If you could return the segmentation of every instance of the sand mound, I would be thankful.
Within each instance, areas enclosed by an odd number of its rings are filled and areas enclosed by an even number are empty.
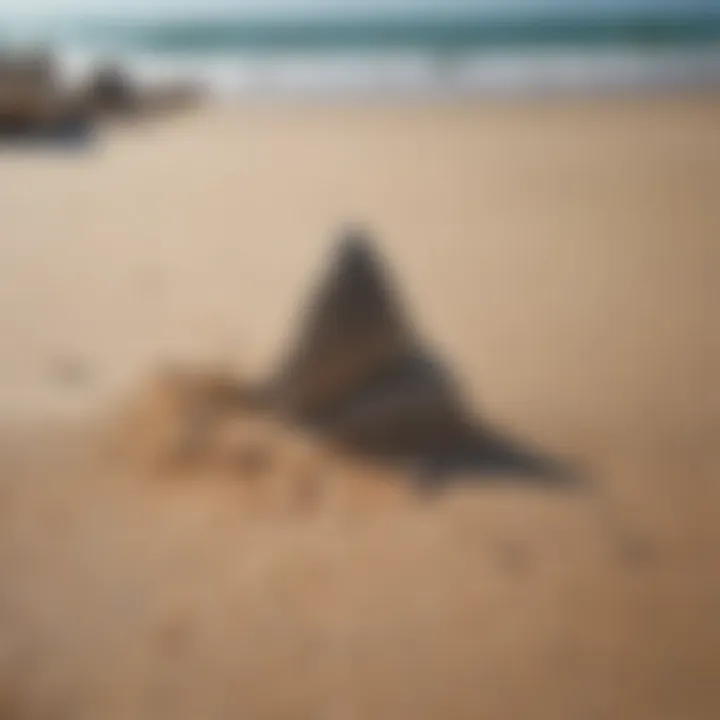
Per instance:
[[[201,368],[159,370],[132,395],[120,413],[119,434],[122,459],[154,478],[233,482],[251,505],[312,512],[337,505],[350,509],[380,505],[409,497],[404,480],[399,473],[346,455],[322,440],[287,424],[271,414],[259,400],[257,390],[240,378],[222,370]]]

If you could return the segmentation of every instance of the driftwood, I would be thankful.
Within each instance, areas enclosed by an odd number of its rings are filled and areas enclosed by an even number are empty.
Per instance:
[[[54,59],[49,53],[0,53],[0,137],[62,137],[82,135],[100,119],[127,118],[133,119],[176,112],[196,106],[201,98],[200,88],[194,84],[179,82],[160,84],[151,88],[142,88],[118,65],[107,64],[100,67],[92,74],[85,86],[77,90],[72,90],[61,82]]]
[[[26,54],[28,55],[4,56],[0,57],[0,126],[33,129],[38,130],[54,123],[62,110],[62,103],[58,92],[51,59],[44,55]]]
[[[96,70],[91,77],[84,92],[84,102],[93,114],[108,115],[126,115],[137,111],[140,103],[139,94],[133,86],[129,77],[119,66],[107,65]]]
[[[189,82],[165,82],[146,88],[141,87],[119,65],[106,65],[95,71],[83,92],[84,104],[94,116],[115,118],[133,118],[167,114],[197,106],[202,96],[199,86]]]
[[[46,53],[0,54],[0,135],[15,137],[36,137],[69,136],[86,127],[88,118],[77,98],[61,86],[52,57]]]

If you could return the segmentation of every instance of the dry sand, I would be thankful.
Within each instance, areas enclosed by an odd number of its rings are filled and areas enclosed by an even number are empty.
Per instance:
[[[166,123],[121,131],[85,155],[4,152],[0,161],[0,718],[388,718],[607,718],[707,720],[720,716],[720,524],[720,310],[720,134],[720,100],[715,96],[428,107],[263,107],[214,109]],[[450,363],[481,415],[545,450],[580,462],[589,484],[579,493],[519,486],[464,487],[431,502],[399,498],[353,513],[334,511],[248,513],[237,482],[192,477],[148,479],[102,454],[104,427],[96,418],[159,361],[226,361],[255,374],[277,357],[299,303],[325,261],[334,227],[350,219],[373,228],[417,322]]]

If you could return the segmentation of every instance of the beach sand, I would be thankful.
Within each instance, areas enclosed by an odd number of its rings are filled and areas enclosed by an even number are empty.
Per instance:
[[[264,106],[215,108],[157,123],[117,129],[86,151],[3,151],[0,159],[0,717],[5,718],[494,718],[607,718],[709,720],[720,715],[720,523],[720,242],[720,97],[688,94],[642,98],[547,100],[427,106]],[[416,323],[458,378],[466,399],[486,421],[582,469],[583,486],[569,491],[518,484],[467,485],[434,498],[372,503],[361,512],[248,513],[233,479],[145,478],[99,453],[105,417],[154,367],[166,362],[221,363],[258,377],[278,359],[302,303],[327,262],[336,230],[350,221],[371,229]]]

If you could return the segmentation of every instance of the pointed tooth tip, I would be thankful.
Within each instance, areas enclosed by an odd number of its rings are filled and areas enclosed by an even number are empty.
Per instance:
[[[340,234],[335,247],[335,255],[340,263],[373,260],[375,256],[372,234],[361,226],[350,226]]]
[[[364,225],[357,223],[349,223],[339,232],[339,246],[353,246],[357,245],[368,246],[372,244],[372,234]]]

